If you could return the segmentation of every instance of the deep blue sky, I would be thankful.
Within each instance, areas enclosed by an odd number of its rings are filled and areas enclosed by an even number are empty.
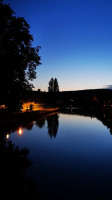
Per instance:
[[[34,38],[33,46],[41,46],[40,54],[41,58],[42,65],[37,68],[37,78],[34,82],[35,89],[47,90],[49,80],[53,77],[58,79],[59,85],[61,91],[68,90],[88,89],[93,88],[100,88],[106,85],[112,85],[112,0],[4,0],[4,2],[9,3],[12,9],[16,12],[16,16],[24,17],[31,27],[30,31]]]

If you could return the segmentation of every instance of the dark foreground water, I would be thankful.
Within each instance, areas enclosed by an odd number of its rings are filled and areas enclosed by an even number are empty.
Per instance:
[[[0,149],[1,162],[0,173],[1,177],[0,183],[2,184],[1,191],[5,196],[16,198],[28,197],[39,200],[47,199],[51,200],[58,199],[88,199],[112,199],[112,137],[109,130],[102,122],[94,118],[77,115],[61,114],[56,114],[46,116],[32,122],[30,122],[20,126],[15,130],[6,133],[5,136],[1,134]]]

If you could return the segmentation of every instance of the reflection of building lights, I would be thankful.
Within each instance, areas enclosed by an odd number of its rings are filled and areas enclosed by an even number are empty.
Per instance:
[[[18,133],[20,135],[24,134],[23,133],[23,129],[21,128],[19,128]]]
[[[9,134],[7,134],[6,137],[6,139],[9,139]]]

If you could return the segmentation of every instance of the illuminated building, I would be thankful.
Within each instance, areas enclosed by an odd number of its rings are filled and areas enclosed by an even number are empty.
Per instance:
[[[42,104],[40,104],[33,102],[24,102],[22,105],[22,110],[21,108],[22,112],[30,111],[34,111],[41,110],[44,108],[42,108]]]

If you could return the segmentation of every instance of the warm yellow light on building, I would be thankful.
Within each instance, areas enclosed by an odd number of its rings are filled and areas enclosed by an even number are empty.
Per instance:
[[[22,112],[31,111],[43,110],[42,109],[42,105],[34,102],[24,102],[22,105]]]

